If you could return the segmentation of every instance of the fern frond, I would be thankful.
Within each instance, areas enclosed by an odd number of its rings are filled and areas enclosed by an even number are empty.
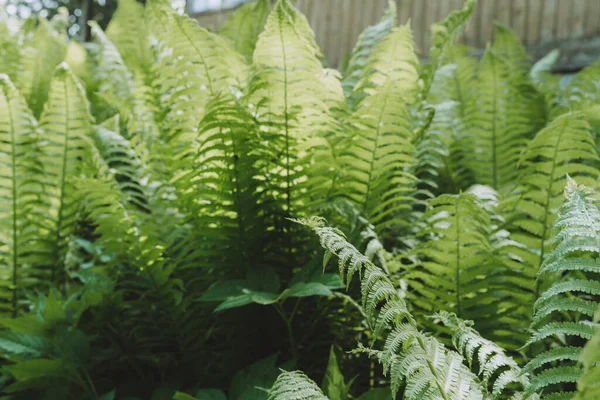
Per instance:
[[[299,371],[292,372],[283,372],[280,374],[270,390],[267,399],[270,400],[288,400],[292,399],[299,400],[328,400],[316,383]]]
[[[577,393],[573,399],[576,400],[592,400],[596,398],[600,395],[600,326],[598,326],[598,322],[600,322],[600,307],[596,313],[594,319],[597,326],[594,336],[586,344],[582,350],[579,360],[583,367],[583,373],[577,384]]]
[[[476,0],[467,0],[464,4],[462,9],[453,11],[442,21],[436,24],[431,27],[431,46],[429,52],[429,63],[423,70],[420,76],[424,83],[423,92],[427,96],[437,70],[447,62],[447,56],[451,48],[467,27],[473,13],[473,10],[476,4]]]
[[[502,297],[499,276],[501,271],[495,261],[489,240],[490,232],[490,216],[474,195],[465,193],[458,195],[443,195],[431,200],[423,218],[426,227],[420,233],[424,241],[408,254],[408,258],[416,260],[405,276],[411,290],[408,295],[412,303],[427,315],[441,308],[447,311],[455,312],[459,317],[475,320],[477,327],[488,335],[492,335],[497,326],[489,323],[492,317],[501,318],[500,313]]]
[[[37,26],[31,40],[27,42],[22,54],[21,64],[23,69],[18,80],[16,85],[27,100],[30,108],[37,119],[40,115],[48,96],[48,92],[54,69],[63,61],[66,53],[66,35],[58,33],[52,28],[47,20],[43,18],[39,18]]]
[[[537,274],[548,251],[551,228],[556,219],[554,213],[560,205],[567,174],[579,183],[595,185],[599,174],[597,169],[591,166],[598,159],[589,127],[582,114],[574,112],[560,116],[537,134],[527,147],[520,159],[520,178],[518,186],[501,202],[501,209],[506,211],[506,225],[511,232],[511,238],[518,246],[509,246],[504,249],[525,266],[524,274],[531,279]],[[553,269],[552,262],[548,262],[547,268]]]
[[[576,74],[565,89],[563,100],[568,108],[574,110],[581,110],[589,106],[597,105],[600,101],[600,98],[598,94],[600,89],[600,79],[597,78],[600,76],[600,61],[597,61],[583,69]]]
[[[365,73],[369,58],[373,51],[386,36],[390,34],[396,25],[397,8],[395,2],[389,1],[386,9],[380,21],[376,24],[365,29],[359,36],[356,44],[351,54],[348,64],[344,70],[342,84],[345,95],[351,108],[358,104],[361,94],[354,91],[357,84],[361,79]]]
[[[115,45],[106,35],[95,21],[90,21],[91,32],[94,39],[98,45],[97,53],[94,57],[96,61],[95,77],[100,83],[98,89],[98,93],[108,104],[117,109],[121,115],[129,115],[132,93],[134,91],[133,82],[133,75],[126,65]]]
[[[402,213],[410,209],[416,178],[409,172],[415,164],[415,150],[412,144],[412,133],[410,129],[410,118],[402,93],[402,88],[390,81],[374,94],[366,97],[352,117],[353,131],[347,147],[338,157],[343,173],[339,179],[336,195],[343,196],[356,204],[366,217],[379,231],[387,226],[403,223]]]
[[[19,46],[19,37],[10,31],[5,21],[0,21],[0,73],[5,74],[9,77],[12,82],[18,82],[20,72],[21,54]]]
[[[338,256],[340,276],[349,285],[354,275],[358,274],[361,280],[361,290],[364,307],[370,326],[379,331],[385,331],[386,340],[383,350],[378,357],[384,367],[384,371],[390,374],[392,391],[394,396],[404,384],[404,399],[442,399],[483,398],[476,378],[462,363],[462,358],[457,353],[446,350],[436,339],[428,337],[419,331],[411,315],[406,311],[406,306],[388,277],[366,257],[347,242],[344,235],[337,229],[325,226],[322,218],[314,218],[297,221],[313,230],[318,237],[325,252],[324,265],[332,255]],[[398,307],[396,314],[390,312],[390,307]],[[387,328],[381,328],[389,320]]]
[[[496,54],[498,56],[504,60],[511,76],[523,76],[527,74],[531,66],[531,59],[527,53],[518,35],[511,29],[501,24],[497,23],[494,30],[494,43],[493,47]]]
[[[259,0],[244,5],[234,12],[218,31],[220,35],[231,40],[234,44],[234,48],[249,62],[251,61],[259,34],[261,33],[263,29],[270,11],[270,5],[268,0]]]
[[[0,74],[0,172],[0,233],[0,249],[1,279],[0,306],[2,312],[9,312],[16,315],[22,290],[33,284],[40,283],[37,279],[42,279],[44,275],[36,277],[34,266],[32,264],[40,254],[34,243],[39,237],[39,232],[31,222],[31,210],[38,197],[37,193],[41,188],[41,169],[36,159],[37,153],[36,121],[31,114],[24,99],[13,85],[7,75]]]
[[[148,28],[144,13],[144,6],[138,2],[133,0],[119,0],[117,9],[111,18],[110,22],[106,30],[106,35],[114,44],[122,56],[123,60],[129,69],[133,71],[148,71],[154,61],[154,57],[150,45]]]
[[[532,387],[528,389],[530,393],[542,390],[546,393],[560,391],[563,384],[577,382],[583,374],[583,368],[576,363],[581,354],[580,339],[591,340],[597,328],[591,320],[595,310],[600,308],[598,297],[600,293],[600,276],[598,268],[589,269],[590,261],[598,266],[598,258],[600,254],[600,211],[585,187],[578,187],[574,179],[568,178],[564,199],[554,226],[555,231],[552,245],[553,249],[546,258],[538,274],[538,280],[552,282],[549,288],[542,293],[534,305],[534,318],[531,327],[536,329],[527,344],[548,343],[550,338],[559,340],[558,346],[538,354],[526,367],[531,371],[537,371],[532,380]],[[564,263],[566,268],[560,268]]]
[[[54,262],[47,267],[52,267],[52,282],[60,275],[61,261],[65,254],[67,243],[72,233],[77,218],[78,204],[78,195],[72,181],[81,175],[89,149],[89,139],[91,131],[91,117],[87,100],[83,88],[66,63],[62,63],[55,71],[48,95],[48,99],[40,120],[40,126],[42,137],[40,162],[44,165],[44,194],[45,204],[38,210],[44,217],[43,229],[48,229],[48,243]]]
[[[284,214],[295,215],[325,199],[327,190],[335,171],[332,161],[334,150],[330,138],[339,130],[329,106],[334,104],[340,107],[344,104],[340,83],[335,75],[325,78],[319,58],[321,54],[305,17],[286,0],[279,0],[269,16],[264,30],[259,37],[253,59],[255,70],[246,101],[254,116],[261,126],[260,137],[264,144],[265,156],[261,173],[268,177],[264,195],[269,198],[276,198]],[[306,176],[313,176],[320,181],[311,183]],[[332,90],[332,86],[337,86],[337,90]]]
[[[255,178],[258,158],[261,146],[257,139],[258,127],[247,109],[230,96],[216,97],[208,103],[204,117],[199,125],[198,150],[192,159],[193,163],[181,171],[172,182],[178,191],[178,205],[189,214],[190,222],[196,227],[189,237],[182,239],[193,252],[185,254],[186,263],[210,266],[220,265],[221,269],[241,270],[249,259],[258,260],[260,248],[255,242],[261,235],[260,211],[258,207],[257,191],[261,182]],[[225,252],[228,256],[222,257]]]
[[[371,53],[367,62],[363,69],[362,77],[356,84],[354,90],[358,95],[358,105],[365,96],[375,93],[378,88],[385,86],[392,82],[396,85],[404,102],[410,105],[416,101],[419,88],[418,75],[419,60],[415,52],[413,35],[409,23],[393,29],[391,33],[382,39]]]
[[[496,54],[495,50],[488,48],[483,58],[476,84],[476,91],[467,103],[463,120],[465,128],[458,139],[457,145],[463,147],[466,157],[463,164],[471,170],[477,183],[488,185],[499,190],[514,182],[517,176],[517,164],[521,153],[530,137],[539,127],[540,123],[535,116],[537,107],[541,107],[543,103],[532,103],[529,97],[535,97],[535,93],[531,93],[533,89],[525,84],[526,77],[511,75],[507,62]]]

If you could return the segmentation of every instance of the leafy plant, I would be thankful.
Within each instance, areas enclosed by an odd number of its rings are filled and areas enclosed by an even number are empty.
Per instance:
[[[339,400],[444,399],[594,399],[598,396],[599,214],[598,65],[586,68],[564,87],[551,72],[556,52],[533,65],[518,36],[500,25],[480,61],[457,43],[477,5],[471,0],[432,27],[429,61],[422,65],[416,53],[411,24],[397,25],[395,2],[390,2],[380,22],[364,31],[341,71],[328,68],[307,19],[287,0],[251,2],[237,9],[217,34],[199,26],[196,21],[175,11],[167,0],[122,0],[106,31],[91,22],[92,42],[81,44],[67,39],[65,15],[0,23],[0,330],[1,386],[3,398],[78,399]],[[337,256],[339,274],[322,271]]]

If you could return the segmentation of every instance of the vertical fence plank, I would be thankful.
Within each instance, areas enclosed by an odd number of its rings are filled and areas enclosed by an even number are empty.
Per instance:
[[[543,21],[541,31],[541,41],[542,43],[550,41],[555,38],[557,29],[555,27],[556,22],[554,17],[556,13],[557,7],[556,0],[544,0],[542,15],[542,19]]]
[[[600,32],[600,1],[596,0],[587,0],[585,12],[585,21],[584,32],[585,36],[591,36]]]
[[[564,38],[569,36],[570,22],[571,22],[572,2],[571,0],[557,0],[557,4],[554,21],[555,20],[554,34],[556,38]]]
[[[586,0],[573,0],[572,9],[572,17],[569,37],[580,37],[584,35],[584,25]]]
[[[536,43],[540,41],[543,22],[543,12],[544,0],[529,0],[528,12],[527,31],[527,37],[529,43]]]
[[[600,35],[600,0],[479,0],[469,27],[462,41],[470,46],[482,47],[490,40],[494,22],[499,22],[512,28],[526,44],[544,43],[558,39]],[[326,57],[329,66],[336,67],[352,50],[360,33],[367,27],[376,23],[381,17],[387,4],[387,0],[296,0],[295,4],[300,11],[305,14]],[[452,11],[463,6],[465,0],[396,0],[398,12],[398,24],[404,24],[410,19],[415,38],[415,43],[422,56],[426,56],[429,49],[431,37],[431,25],[440,21]],[[221,13],[200,14],[195,17],[202,26],[215,31],[231,16],[231,10]]]

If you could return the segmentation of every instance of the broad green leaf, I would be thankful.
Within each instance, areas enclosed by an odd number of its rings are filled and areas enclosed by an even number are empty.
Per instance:
[[[344,380],[344,377],[339,367],[333,346],[330,349],[330,354],[328,363],[322,385],[322,389],[325,395],[331,400],[346,400],[348,397],[348,392],[350,384],[347,385]]]

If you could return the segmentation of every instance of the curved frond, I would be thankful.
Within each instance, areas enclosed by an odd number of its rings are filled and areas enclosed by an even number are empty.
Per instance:
[[[117,9],[111,18],[110,22],[106,30],[106,35],[114,44],[122,56],[123,60],[129,69],[133,71],[148,71],[154,61],[154,56],[150,47],[148,28],[143,5],[135,0],[119,0]]]
[[[370,326],[380,332],[384,332],[386,338],[383,351],[375,352],[385,371],[390,374],[392,391],[394,395],[404,386],[404,399],[483,399],[479,385],[474,375],[463,365],[461,356],[454,352],[448,351],[434,338],[429,337],[419,331],[411,314],[387,275],[354,247],[346,241],[345,236],[337,229],[325,226],[322,218],[313,217],[298,222],[309,227],[318,236],[325,251],[324,265],[333,254],[338,257],[340,276],[349,286],[353,276],[358,275],[361,281],[361,290],[364,309]],[[391,312],[392,307],[396,309],[395,313]]]
[[[465,30],[471,18],[477,0],[467,0],[462,9],[453,11],[442,21],[436,24],[431,27],[432,34],[431,45],[429,52],[429,64],[425,67],[421,73],[421,78],[424,83],[423,93],[427,94],[432,83],[435,75],[438,68],[446,63],[450,49]]]
[[[526,77],[511,75],[507,62],[496,54],[495,50],[488,48],[483,58],[476,84],[476,89],[466,106],[463,120],[465,127],[458,138],[457,145],[463,148],[465,156],[464,165],[471,170],[477,183],[491,186],[495,189],[499,190],[514,182],[517,176],[517,164],[521,153],[534,132],[539,128],[540,123],[535,116],[537,107],[541,107],[542,103],[531,102],[530,98],[535,96],[532,88],[525,83]]]
[[[234,44],[234,48],[249,62],[251,61],[259,34],[261,33],[263,29],[270,11],[269,0],[259,0],[244,5],[234,12],[218,31],[220,35],[231,40]]]
[[[406,24],[395,28],[377,44],[371,53],[363,69],[362,76],[355,85],[354,90],[357,94],[357,100],[355,104],[351,104],[351,108],[355,108],[366,96],[377,92],[379,88],[383,87],[392,82],[396,85],[404,102],[410,104],[415,103],[419,89],[419,78],[418,73],[419,61],[415,51],[413,35],[410,25]]]
[[[299,371],[292,372],[284,372],[280,374],[270,390],[267,399],[270,400],[288,400],[292,399],[297,400],[328,400],[316,383]]]
[[[61,261],[65,254],[67,243],[72,233],[77,218],[78,204],[78,194],[73,184],[73,180],[79,177],[83,170],[83,164],[89,151],[91,122],[88,103],[83,88],[66,63],[62,63],[55,71],[45,107],[40,120],[40,128],[42,132],[41,153],[40,160],[44,168],[44,191],[45,205],[38,211],[46,216],[42,229],[48,229],[48,250],[52,252],[54,263],[47,267],[52,267],[52,281],[61,274]]]
[[[313,201],[323,201],[325,196],[320,190],[318,195],[313,194],[316,190],[327,189],[327,184],[309,182],[306,177],[311,176],[326,180],[331,179],[335,171],[331,162],[334,147],[328,140],[338,128],[329,106],[345,104],[337,76],[328,76],[324,83],[323,68],[319,59],[321,55],[305,17],[286,0],[279,0],[268,18],[265,28],[259,37],[253,59],[255,74],[250,84],[249,93],[246,103],[261,126],[259,134],[264,144],[265,158],[271,160],[261,165],[261,172],[268,178],[264,196],[278,199],[285,214],[296,215],[312,205]],[[333,86],[337,86],[340,90],[333,90]]]
[[[483,383],[487,385],[494,397],[513,393],[517,390],[522,390],[528,386],[529,382],[527,375],[521,369],[512,357],[506,355],[504,350],[493,341],[484,338],[472,327],[472,321],[465,321],[448,312],[438,312],[432,317],[442,322],[452,332],[452,341],[457,351],[465,357],[471,369],[482,378]]]
[[[592,320],[595,311],[589,312],[586,308],[596,310],[600,309],[599,292],[595,292],[586,287],[593,283],[600,284],[600,240],[600,210],[585,187],[578,187],[574,180],[569,178],[565,191],[564,200],[554,226],[555,231],[552,245],[553,249],[545,259],[538,275],[538,280],[552,282],[547,290],[541,294],[534,306],[534,318],[532,326],[535,330],[527,344],[544,343],[549,347],[553,341],[557,341],[554,346],[537,354],[527,367],[533,374],[531,392],[543,390],[545,394],[561,391],[562,384],[576,382],[584,373],[583,367],[577,363],[582,351],[579,338],[591,340],[596,328]],[[590,269],[590,262],[596,264],[596,268]]]
[[[497,334],[501,335],[503,330],[510,331],[509,327],[498,327],[497,320],[503,320],[502,312],[504,299],[501,267],[495,258],[489,240],[491,232],[491,222],[489,213],[473,194],[462,193],[458,195],[442,195],[429,201],[429,206],[423,216],[425,226],[420,235],[422,241],[408,254],[408,258],[415,261],[405,276],[409,287],[409,297],[413,305],[428,315],[440,309],[456,313],[459,318],[474,320],[477,328],[487,336],[493,337]]]
[[[506,228],[511,232],[510,241],[502,251],[521,264],[515,266],[527,278],[533,280],[541,266],[549,249],[551,229],[556,219],[555,212],[560,206],[568,173],[576,182],[588,185],[595,185],[599,175],[597,168],[590,166],[596,163],[598,158],[588,124],[584,119],[582,114],[574,112],[562,115],[537,134],[527,147],[520,159],[519,166],[519,184],[502,202],[500,207],[506,216]],[[528,284],[524,288],[529,290],[534,289],[537,295],[539,284],[534,285]],[[552,268],[550,263],[547,268]]]
[[[96,61],[95,78],[99,81],[98,94],[105,100],[108,105],[117,109],[121,115],[129,115],[132,93],[134,91],[133,82],[133,76],[123,60],[121,55],[114,44],[106,35],[95,21],[90,21],[91,30],[92,36],[98,45],[97,53],[94,57]]]
[[[366,98],[352,117],[353,130],[347,146],[340,154],[339,160],[343,173],[340,177],[335,194],[353,201],[361,210],[370,222],[374,224],[379,231],[388,225],[403,224],[402,214],[411,208],[412,193],[417,180],[410,172],[416,162],[410,123],[411,119],[402,94],[402,88],[391,81]]]
[[[54,69],[63,61],[66,53],[66,35],[62,35],[52,28],[48,21],[44,18],[40,18],[38,24],[32,37],[26,44],[23,50],[21,64],[23,69],[20,75],[16,85],[26,99],[33,114],[36,118],[40,116],[45,103],[48,96],[48,92]]]
[[[365,29],[359,36],[343,74],[342,86],[346,97],[350,105],[358,104],[361,93],[356,93],[354,89],[363,76],[370,56],[373,51],[386,36],[390,34],[396,25],[397,8],[395,1],[389,1],[387,7],[381,20],[376,24]]]

